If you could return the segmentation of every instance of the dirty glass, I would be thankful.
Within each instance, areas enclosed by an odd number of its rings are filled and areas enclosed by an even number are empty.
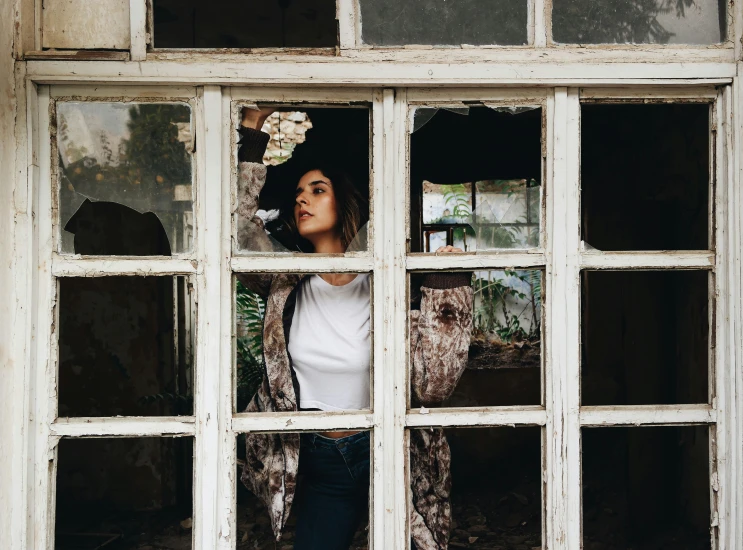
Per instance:
[[[710,248],[708,211],[710,200],[710,106],[706,104],[640,104],[608,105],[584,104],[581,108],[581,186],[582,238],[588,247],[608,251],[633,250],[706,250]]]
[[[610,550],[709,550],[711,546],[710,525],[709,446],[709,427],[705,426],[662,427],[582,428],[582,463],[583,547]]]
[[[318,533],[325,534],[326,528],[334,531],[330,533],[346,540],[342,547],[351,550],[368,550],[371,531],[369,518],[370,464],[371,431],[356,432],[351,435],[333,432],[295,432],[238,434],[236,438],[237,459],[235,480],[236,486],[236,550],[266,550],[317,547],[311,544]],[[293,503],[279,542],[275,538],[269,513],[265,505],[263,490],[269,482],[263,471],[263,464],[270,461],[269,449],[280,449],[294,448],[299,451],[297,483]],[[336,498],[334,502],[329,502],[327,495],[331,490]],[[310,528],[319,524],[319,529]]]
[[[366,251],[368,247],[370,164],[370,110],[367,106],[298,108],[281,106],[267,118],[260,130],[270,136],[263,158],[267,171],[265,182],[257,199],[257,208],[251,217],[242,207],[249,202],[255,202],[256,197],[250,196],[238,173],[234,249],[235,254],[254,252],[309,253],[315,251],[307,224],[298,223],[295,217],[295,193],[300,179],[310,171],[318,170],[330,180],[335,199],[342,214],[339,224],[346,220],[349,228],[343,235],[343,244],[346,252]],[[240,134],[242,126],[236,123],[236,139],[239,161],[243,138]],[[313,204],[306,204],[305,208],[313,215],[310,225],[323,218],[313,218],[317,212]],[[240,105],[240,110],[257,108],[255,105]]]
[[[59,278],[59,346],[58,413],[60,417],[115,416],[171,416],[192,414],[193,408],[195,309],[192,284],[184,277],[116,277],[92,278]]]
[[[416,108],[413,114],[413,126],[410,138],[411,252],[433,252],[440,246],[453,245],[467,252],[485,252],[502,249],[525,249],[539,247],[542,211],[542,117],[540,107],[491,105],[471,106],[449,106]]]
[[[190,105],[183,103],[131,103],[58,101],[56,115],[57,119],[56,140],[58,157],[59,213],[62,252],[91,255],[168,255],[193,250],[193,166],[194,136]]]
[[[295,379],[294,388],[301,396],[300,409],[325,411],[371,409],[371,295],[372,275],[368,273],[337,274],[237,273],[235,285],[235,412],[264,412],[260,404],[263,394],[257,394],[266,373],[266,356],[275,356],[278,347],[288,350]],[[278,329],[284,334],[284,340],[279,342],[274,335],[270,340],[272,348],[264,348],[264,335]],[[279,312],[275,299],[267,301],[269,295],[286,296],[296,288]]]
[[[455,2],[431,2],[424,0],[360,0],[361,20],[361,37],[364,44],[375,46],[392,46],[418,44],[425,45],[522,45],[527,43],[528,2],[524,0],[459,0]]]
[[[260,2],[247,2],[239,0],[214,0],[207,2],[196,0],[153,0],[154,48],[263,48],[302,47],[306,48],[335,47],[337,42],[336,0],[264,0]]]
[[[542,548],[542,492],[541,431],[539,427],[498,427],[484,428],[409,429],[411,487],[414,496],[417,490],[441,497],[449,493],[452,519],[448,547],[478,550],[506,549],[510,550]],[[427,462],[417,459],[434,443],[441,441],[442,433],[451,451],[451,464],[434,464],[430,469],[422,466]],[[424,509],[413,496],[411,534],[415,535],[416,516],[420,519]]]
[[[583,405],[630,405],[708,403],[709,332],[708,271],[685,271],[586,271],[582,273],[582,342],[581,393]]]
[[[54,548],[58,550],[131,549],[189,550],[192,546],[192,518],[193,437],[177,438],[138,438],[62,439],[58,447],[56,479],[56,519]]]
[[[646,43],[669,44],[715,44],[726,40],[727,1],[721,0],[640,0],[636,1],[618,0],[554,0],[552,11],[552,35],[555,42],[587,44],[637,44]]]
[[[411,407],[468,407],[526,405],[538,405],[541,401],[541,373],[542,307],[544,294],[541,269],[527,270],[496,270],[459,273],[439,272],[428,274],[415,273],[410,275],[411,308],[409,315],[411,322]],[[430,289],[467,285],[467,275],[474,292],[471,335],[468,342],[461,344],[457,341],[446,343],[444,347],[463,345],[467,352],[462,371],[453,370],[450,378],[446,380],[446,395],[438,396],[443,400],[421,403],[417,397],[420,391],[417,380],[422,383],[428,376],[425,369],[440,348],[436,344],[437,330],[451,333],[446,322],[448,301],[443,303],[439,312]],[[444,314],[443,321],[437,321],[437,313]],[[460,312],[454,312],[454,317],[459,318]]]

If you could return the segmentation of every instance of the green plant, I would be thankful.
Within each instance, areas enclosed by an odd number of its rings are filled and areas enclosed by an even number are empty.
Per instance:
[[[541,322],[541,272],[533,270],[529,271],[504,270],[502,279],[489,270],[484,278],[476,277],[474,286],[477,305],[474,312],[474,323],[477,330],[487,333],[496,333],[503,342],[510,343],[515,340],[534,340],[539,338]],[[528,295],[508,285],[506,279],[514,277],[528,285],[529,291]],[[513,312],[509,306],[509,298],[527,300],[527,304],[518,312]],[[531,316],[529,332],[522,325],[522,319],[528,309]]]
[[[240,412],[246,408],[250,400],[259,388],[265,372],[265,364],[263,358],[263,343],[262,338],[263,322],[265,314],[265,302],[260,296],[246,288],[238,280],[236,291],[236,313],[239,320],[243,323],[246,330],[244,335],[236,337],[236,359],[237,365],[236,380],[237,408]]]

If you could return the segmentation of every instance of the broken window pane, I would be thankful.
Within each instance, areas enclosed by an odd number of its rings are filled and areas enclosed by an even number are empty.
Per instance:
[[[62,252],[90,255],[167,255],[192,250],[193,199],[192,184],[194,140],[190,105],[182,103],[61,102],[57,102],[57,148],[59,159],[59,216]]]
[[[428,274],[410,274],[411,306],[411,407],[471,407],[517,405],[538,405],[541,401],[541,342],[543,289],[541,270],[493,270],[470,273],[439,272]],[[474,292],[474,305],[472,311],[448,311],[452,303],[459,304],[459,300],[437,301],[448,294],[434,288],[459,287],[447,293],[452,297],[458,295],[469,282],[469,275]],[[442,383],[440,376],[433,377],[432,369],[445,369],[446,375]],[[449,317],[458,320],[456,330],[452,331]],[[441,340],[440,335],[453,335],[454,339]],[[470,312],[472,316],[471,326],[466,317]],[[461,343],[460,331],[467,340]]]
[[[237,461],[235,478],[237,487],[237,550],[287,548],[318,547],[310,543],[320,540],[328,547],[367,550],[369,546],[370,527],[369,520],[370,461],[371,431],[352,432],[260,433],[238,434],[237,439]],[[282,473],[285,459],[289,465],[286,471],[296,476],[296,486],[289,515],[282,530],[279,519],[270,515],[265,498],[280,500],[284,485],[274,483],[275,479],[268,477],[269,471]],[[281,541],[276,544],[275,533],[281,531]]]
[[[168,438],[63,439],[59,442],[57,464],[55,550],[91,550],[99,548],[186,550],[192,547],[192,520],[193,438]]]
[[[360,0],[362,43],[375,46],[390,46],[415,44],[430,45],[521,45],[527,43],[528,2],[524,0],[460,0],[456,2],[428,2],[424,0],[406,0],[402,2],[390,0]]]
[[[97,416],[158,416],[191,415],[193,410],[193,345],[195,329],[195,311],[192,287],[188,279],[181,277],[102,277],[98,278],[59,278],[59,417]]]
[[[711,548],[710,525],[709,448],[709,428],[704,426],[663,427],[601,428],[583,428],[582,433],[583,471],[583,548],[652,550],[707,550]]]
[[[218,0],[206,3],[198,0],[153,0],[154,38],[154,48],[230,48],[303,47],[308,48],[335,47],[337,42],[336,0],[273,0],[257,2],[243,2],[236,0]]]
[[[264,184],[258,197],[252,196],[238,170],[237,202],[235,206],[236,238],[235,252],[314,252],[312,225],[324,220],[325,212],[313,193],[302,206],[312,215],[312,220],[298,223],[296,192],[303,177],[308,174],[307,187],[309,193],[311,182],[325,178],[330,181],[330,187],[317,192],[331,191],[338,205],[338,223],[342,228],[342,244],[346,252],[366,251],[369,214],[370,152],[369,134],[370,113],[369,107],[312,107],[299,110],[295,107],[279,107],[263,124],[262,131],[270,136],[262,162],[268,166]],[[243,159],[241,151],[249,137],[241,134],[238,146],[238,160]],[[244,133],[245,129],[239,124],[236,131]],[[255,109],[254,105],[246,105],[242,109]],[[314,172],[319,178],[311,177]]]
[[[583,271],[582,276],[582,343],[581,393],[583,405],[624,405],[708,403],[709,312],[708,273],[704,271]]]
[[[710,199],[709,137],[710,109],[709,104],[638,104],[610,105],[583,104],[581,110],[581,189],[582,239],[590,246],[603,251],[634,250],[705,250],[710,248],[708,241],[708,207]]]
[[[347,274],[333,273],[319,274],[239,273],[236,277],[236,379],[236,412],[262,412],[294,409],[297,394],[301,396],[299,407],[303,410],[319,410],[332,411],[370,409],[371,379],[371,309],[370,296],[372,277],[369,273]],[[261,386],[267,372],[274,380],[282,367],[281,358],[287,350],[290,357],[293,381],[282,387],[280,380]],[[265,358],[273,358],[273,362],[267,363]]]
[[[552,11],[552,35],[555,42],[589,44],[607,43],[626,44],[634,43],[685,44],[715,44],[726,40],[727,31],[727,3],[723,0],[643,0],[636,2],[620,0],[554,0]]]
[[[449,548],[467,548],[480,550],[541,548],[542,496],[541,431],[539,427],[497,428],[476,428],[414,429],[409,431],[410,445],[410,472],[412,493],[411,536],[415,542],[417,532],[426,532],[426,525],[432,525],[430,502],[451,498],[451,524],[441,523],[441,548],[446,547],[446,533],[450,531]],[[446,455],[446,442],[451,452],[450,465],[436,462]],[[426,501],[417,498],[417,494],[426,494]],[[432,447],[437,452],[428,452]]]
[[[411,226],[411,252],[434,252],[438,246],[453,245],[465,251],[485,252],[490,250],[535,248],[540,244],[542,149],[542,117],[540,108],[516,106],[494,106],[416,108],[410,144]],[[433,241],[436,247],[431,245],[431,235],[438,233]],[[441,244],[441,233],[447,239]]]

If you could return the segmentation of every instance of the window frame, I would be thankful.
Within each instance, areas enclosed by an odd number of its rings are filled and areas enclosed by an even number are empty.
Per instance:
[[[521,84],[523,89],[495,88],[368,88],[372,98],[372,220],[378,220],[368,253],[327,259],[295,255],[234,257],[231,245],[231,203],[234,167],[234,87],[251,72],[222,87],[206,79],[194,83],[196,150],[193,258],[88,258],[54,254],[52,152],[49,104],[57,94],[49,82],[76,84],[109,98],[117,88],[87,84],[91,76],[60,74],[69,63],[41,62],[28,78],[28,148],[37,160],[31,172],[33,219],[34,344],[29,375],[30,432],[28,436],[30,507],[27,528],[28,547],[52,549],[57,442],[61,437],[194,436],[194,550],[235,548],[235,433],[245,431],[302,431],[322,429],[360,428],[373,429],[372,542],[373,548],[407,548],[407,496],[406,428],[433,426],[542,426],[543,494],[543,548],[581,548],[581,427],[698,424],[710,426],[710,483],[713,548],[739,548],[740,540],[735,518],[741,516],[743,466],[739,458],[741,394],[735,385],[741,381],[741,280],[740,240],[743,229],[738,145],[742,127],[734,111],[743,106],[743,93],[737,80],[715,78],[685,82],[631,82],[561,78],[545,87]],[[374,378],[373,412],[233,415],[233,271],[373,271],[373,347],[376,366],[408,364],[406,280],[409,271],[470,269],[482,267],[539,267],[545,269],[543,405],[462,410],[409,410],[407,397],[408,369],[379,367]],[[492,252],[461,256],[406,253],[409,218],[408,152],[409,106],[425,97],[515,100],[521,92],[543,96],[545,108],[544,249],[537,252]],[[616,100],[628,97],[639,100],[713,100],[716,106],[712,123],[714,223],[709,228],[717,246],[711,251],[587,252],[580,243],[580,100]],[[197,308],[196,383],[193,417],[56,418],[56,277],[140,274],[183,275],[195,280],[196,303],[213,303],[220,307]],[[711,404],[580,407],[580,270],[585,269],[702,268],[714,273],[715,312],[713,329],[715,377],[710,376]],[[341,97],[346,92],[304,90],[318,101]],[[286,97],[303,97],[299,78]],[[106,73],[96,64],[83,71],[89,75]],[[126,88],[137,91],[137,80],[127,76]],[[49,69],[59,74],[41,77]],[[218,369],[202,368],[217,363]]]

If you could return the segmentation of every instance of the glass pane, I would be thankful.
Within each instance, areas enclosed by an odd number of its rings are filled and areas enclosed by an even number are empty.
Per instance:
[[[62,439],[59,444],[57,464],[55,550],[136,549],[187,550],[192,547],[192,514],[193,438],[117,438],[113,439]]]
[[[448,232],[447,242],[465,250],[483,252],[500,249],[518,249],[538,247],[540,242],[542,150],[542,122],[541,109],[532,107],[474,107],[419,108],[415,110],[413,132],[410,139],[411,231],[411,252],[436,251],[426,243],[426,235],[433,231]],[[456,141],[452,136],[466,136],[467,150],[451,146]]]
[[[413,512],[411,524],[411,538],[415,541],[430,533],[440,542],[439,546],[453,548],[467,548],[483,550],[502,549],[512,550],[541,548],[542,497],[541,431],[539,427],[521,427],[517,428],[458,428],[410,430],[410,463]],[[451,503],[450,520],[445,510],[447,501]],[[428,529],[429,525],[438,525],[438,530]],[[446,461],[450,451],[450,462]]]
[[[540,404],[541,397],[542,274],[541,270],[493,270],[470,273],[437,272],[430,274],[411,274],[411,371],[412,407],[469,407]],[[472,310],[467,309],[466,286],[471,275],[474,298]],[[432,289],[454,287],[449,292]]]
[[[195,0],[153,0],[154,34],[154,48],[228,48],[335,47],[337,42],[336,0],[264,0],[260,2],[244,2],[237,0],[214,0],[210,2]]]
[[[583,105],[581,111],[581,179],[582,239],[598,250],[708,250],[708,209],[710,192],[709,145],[710,106],[706,104],[669,104],[635,105]]]
[[[370,112],[368,107],[311,108],[281,107],[266,118],[261,127],[267,146],[252,133],[256,128],[239,125],[238,161],[257,162],[262,154],[262,163],[268,166],[265,181],[255,172],[238,171],[238,203],[235,216],[237,229],[236,252],[303,252],[326,251],[339,253],[365,251],[367,247],[369,207],[370,157]],[[336,230],[341,240],[329,249],[326,236]],[[310,216],[303,221],[299,216],[299,203]],[[242,107],[243,113],[257,112],[253,106]],[[316,186],[317,181],[324,181],[327,185]],[[249,177],[258,178],[250,185]],[[297,195],[299,189],[305,190],[303,194]]]
[[[238,434],[237,439],[237,540],[235,548],[239,550],[266,549],[317,548],[317,541],[322,541],[319,547],[367,550],[369,546],[370,526],[369,519],[370,453],[371,431],[358,432],[262,433]],[[282,526],[281,516],[284,511],[289,513]],[[285,478],[286,486],[276,480]],[[280,534],[281,538],[277,544],[276,536]]]
[[[528,2],[524,0],[460,0],[456,2],[429,2],[425,0],[361,0],[362,41],[366,44],[377,46],[389,46],[415,44],[436,45],[488,45],[492,44],[519,45],[527,43]]]
[[[194,138],[190,105],[182,103],[57,102],[57,146],[59,157],[59,208],[62,252],[91,255],[168,255],[192,250],[193,196],[192,186]]]
[[[635,3],[623,0],[554,0],[552,14],[552,31],[555,42],[589,44],[610,43],[709,44],[720,43],[726,39],[727,2],[723,0],[643,0]]]
[[[195,329],[195,310],[190,282],[182,277],[102,277],[98,278],[59,278],[59,417],[95,416],[158,416],[191,415],[193,410],[193,345]]]
[[[240,273],[236,275],[236,412],[261,412],[277,410],[294,410],[297,405],[303,410],[335,411],[370,409],[371,348],[370,293],[372,282],[371,274],[326,274],[316,275]],[[284,367],[283,358],[288,351],[292,379],[280,377]],[[273,382],[261,387],[266,371]]]
[[[583,547],[587,549],[599,548],[622,550],[709,550],[711,546],[710,525],[709,450],[709,428],[705,426],[674,427],[590,428],[582,429],[583,475]]]
[[[708,273],[704,271],[584,271],[582,275],[582,404],[587,405],[624,405],[708,403],[709,320],[708,299]]]

